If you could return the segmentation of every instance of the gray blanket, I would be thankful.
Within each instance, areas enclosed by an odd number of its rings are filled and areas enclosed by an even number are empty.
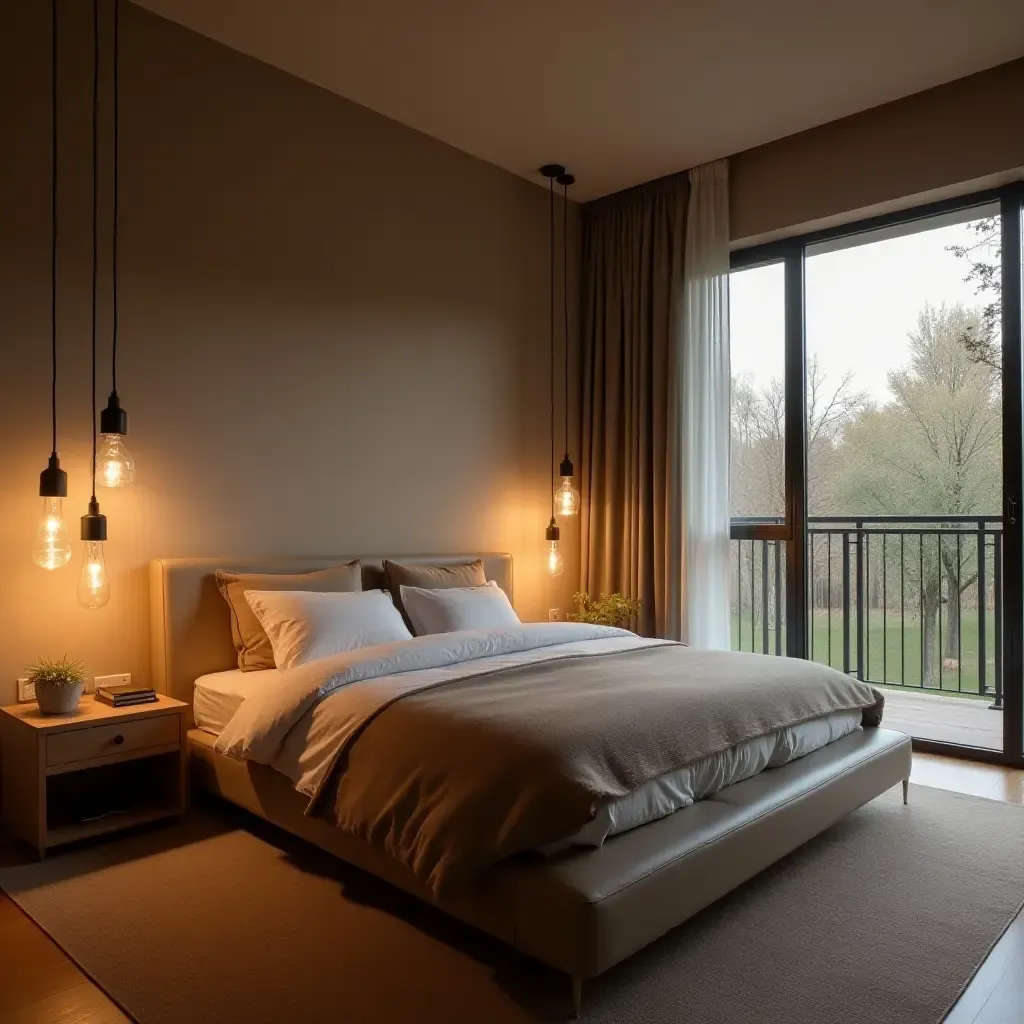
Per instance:
[[[878,691],[839,672],[811,662],[749,654],[701,651],[673,644],[517,666],[402,690],[389,701],[368,700],[353,724],[353,694],[330,697],[319,709],[329,715],[331,702],[345,698],[347,728],[310,809],[343,830],[387,850],[437,894],[465,884],[500,860],[571,836],[592,818],[600,804],[626,795],[649,780],[750,739],[838,711],[862,709],[865,727],[880,724],[883,699]]]

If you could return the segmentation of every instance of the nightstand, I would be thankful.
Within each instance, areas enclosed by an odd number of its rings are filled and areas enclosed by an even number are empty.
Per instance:
[[[71,715],[49,716],[41,714],[34,703],[0,707],[0,762],[2,766],[3,815],[9,832],[35,847],[41,856],[54,847],[182,813],[187,797],[185,774],[185,704],[160,694],[157,702],[119,708],[111,707],[86,695]]]

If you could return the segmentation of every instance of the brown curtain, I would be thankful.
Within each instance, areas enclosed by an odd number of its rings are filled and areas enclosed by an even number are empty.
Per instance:
[[[678,580],[670,580],[670,567],[679,561],[678,540],[670,528],[669,490],[676,475],[669,438],[673,398],[669,390],[677,372],[674,339],[683,283],[683,258],[689,188],[686,172],[588,204],[583,208],[582,463],[582,587],[591,594],[620,591],[643,601],[637,629],[648,635],[677,636]]]

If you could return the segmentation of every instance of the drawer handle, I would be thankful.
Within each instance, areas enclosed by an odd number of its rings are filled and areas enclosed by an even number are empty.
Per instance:
[[[114,745],[120,745],[124,743],[124,736],[118,733],[113,739]]]

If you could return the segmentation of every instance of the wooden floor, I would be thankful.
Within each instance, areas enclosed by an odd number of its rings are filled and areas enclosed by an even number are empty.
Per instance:
[[[945,1024],[1020,1024],[1024,1019],[1024,912],[1020,912],[990,954],[946,1019]],[[912,783],[952,790],[1024,806],[1024,771],[919,754],[914,754]]]
[[[904,691],[891,687],[884,690],[885,700],[884,723],[886,727],[919,738],[995,750],[1003,750],[1002,722],[1003,712],[990,709],[990,701],[944,696],[916,691]]]
[[[130,1020],[75,965],[12,901],[0,893],[0,1006],[0,1023],[5,1024],[111,1024]]]
[[[129,1020],[14,903],[0,892],[0,1024],[112,1024]],[[1024,1019],[1024,914],[1019,914],[983,965],[949,1016],[945,1024],[1020,1024]],[[1024,771],[918,754],[914,755],[913,782],[1024,806]],[[0,854],[11,854],[0,845]]]

